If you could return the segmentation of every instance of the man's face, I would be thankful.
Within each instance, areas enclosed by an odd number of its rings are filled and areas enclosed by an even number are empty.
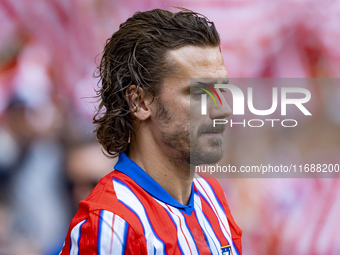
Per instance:
[[[190,79],[195,78],[195,81],[201,80],[202,82],[209,83],[212,87],[216,83],[221,83],[227,81],[227,72],[225,68],[222,56],[218,48],[187,46],[169,52],[168,59],[169,63],[175,66],[175,72],[164,79],[163,88],[161,94],[155,101],[155,114],[151,117],[152,125],[152,131],[158,144],[171,159],[194,165],[215,163],[222,158],[222,135],[224,131],[224,126],[213,128],[213,119],[223,119],[229,116],[231,112],[229,107],[220,91],[216,89],[222,101],[222,105],[215,105],[213,101],[208,98],[207,107],[207,115],[201,115],[201,95],[203,91],[199,89],[196,82],[190,82]]]

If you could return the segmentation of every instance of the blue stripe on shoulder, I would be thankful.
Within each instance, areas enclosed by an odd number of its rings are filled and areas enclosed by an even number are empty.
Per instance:
[[[78,255],[79,255],[79,243],[81,235],[81,228],[83,225],[87,220],[88,219],[84,220],[84,221],[79,227],[79,234],[77,242],[78,250]]]

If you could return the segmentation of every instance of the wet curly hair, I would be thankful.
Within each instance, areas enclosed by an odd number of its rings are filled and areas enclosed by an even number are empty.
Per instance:
[[[134,119],[131,104],[126,96],[128,90],[131,85],[141,88],[154,98],[161,93],[163,79],[175,71],[167,59],[167,52],[186,46],[215,47],[220,46],[220,38],[213,22],[209,21],[206,17],[200,14],[180,7],[181,11],[174,13],[166,10],[156,9],[144,12],[138,12],[121,24],[118,31],[113,34],[107,41],[95,76],[100,78],[97,93],[100,103],[93,119],[95,126],[94,132],[97,139],[102,145],[108,156],[115,157],[121,152],[126,152],[129,147],[129,142],[135,135],[133,125]]]

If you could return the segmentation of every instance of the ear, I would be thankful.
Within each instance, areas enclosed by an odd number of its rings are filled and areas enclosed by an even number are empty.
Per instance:
[[[138,119],[142,121],[147,119],[150,117],[151,113],[151,108],[150,106],[152,102],[152,97],[146,93],[143,89],[139,87],[138,89],[136,85],[131,85],[127,91],[126,92],[126,98],[129,100],[132,111],[131,111],[134,116]]]

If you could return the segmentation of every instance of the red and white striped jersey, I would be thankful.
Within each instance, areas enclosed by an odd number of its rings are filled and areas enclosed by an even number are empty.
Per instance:
[[[78,211],[71,223],[61,254],[106,254],[186,254],[214,254],[233,255],[242,254],[241,245],[241,231],[234,221],[229,209],[222,188],[215,179],[194,178],[191,195],[188,205],[182,205],[172,197],[155,181],[144,171],[124,154],[120,154],[118,162],[115,166],[115,170],[102,179],[86,200],[80,202]]]

